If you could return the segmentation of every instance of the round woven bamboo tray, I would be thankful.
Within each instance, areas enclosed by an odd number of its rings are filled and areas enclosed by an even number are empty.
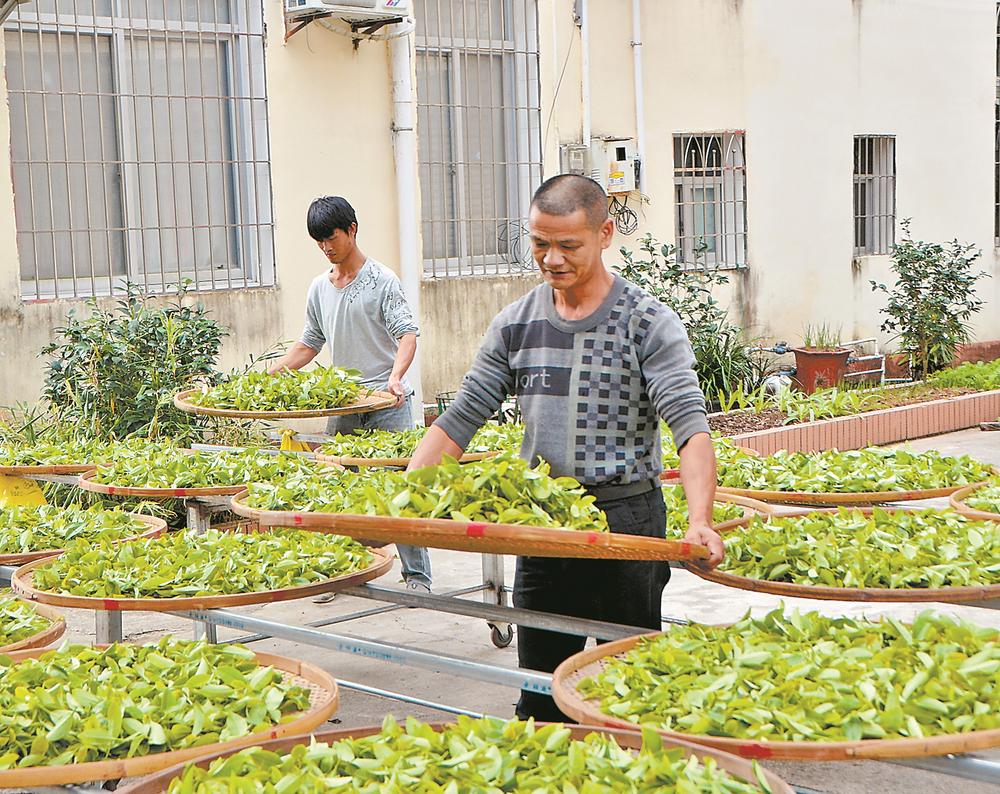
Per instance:
[[[196,497],[229,496],[240,492],[246,488],[245,484],[225,486],[186,488],[163,488],[122,486],[95,482],[93,478],[97,472],[95,468],[81,475],[78,485],[82,489],[88,491],[107,495],[141,497],[152,499],[190,498]]]
[[[949,500],[951,507],[961,514],[971,519],[1000,521],[1000,514],[981,510],[968,505],[966,501],[975,491],[988,485],[985,482],[963,487],[949,496]]]
[[[708,581],[744,590],[785,596],[823,600],[902,603],[915,602],[971,602],[991,599],[1000,597],[1000,585],[962,586],[939,588],[865,588],[837,587],[752,579],[718,570],[712,570],[695,563],[686,566],[692,573]],[[720,525],[717,529],[721,532],[739,531],[751,522],[751,516],[727,522],[725,526]],[[768,516],[782,519],[799,518],[815,513],[835,513],[836,507],[798,512],[792,515]],[[860,512],[870,516],[874,508],[860,508]],[[891,513],[908,512],[906,508],[886,511]]]
[[[187,413],[234,418],[267,419],[271,420],[325,417],[329,416],[363,414],[395,406],[398,397],[388,392],[382,391],[373,391],[354,402],[337,408],[295,410],[291,411],[251,411],[202,407],[190,403],[187,398],[201,390],[191,389],[176,394],[173,399],[174,406]]]
[[[39,604],[29,604],[35,613],[51,621],[50,625],[41,631],[17,642],[0,647],[0,653],[6,654],[22,650],[45,648],[61,637],[65,632],[66,628],[65,619],[59,612]]]
[[[95,469],[95,463],[85,463],[83,464],[41,465],[26,465],[0,466],[0,475],[28,477],[34,475],[76,475]]]
[[[815,493],[788,491],[775,491],[733,488],[720,486],[717,492],[739,495],[770,503],[830,506],[847,505],[869,505],[890,502],[908,501],[947,497],[959,490],[962,486],[921,490],[845,493]]]
[[[661,735],[674,739],[682,739],[752,759],[823,761],[908,758],[967,752],[1000,746],[1000,728],[990,730],[925,738],[873,739],[853,741],[772,741],[724,737],[659,730]],[[601,712],[596,700],[584,700],[575,687],[582,679],[594,676],[601,671],[607,659],[625,654],[644,637],[659,636],[654,633],[631,637],[590,648],[567,659],[553,673],[552,694],[559,708],[568,716],[582,723],[612,728],[637,730],[638,725]]]
[[[375,558],[369,568],[311,584],[281,589],[246,593],[171,598],[88,597],[40,590],[33,585],[33,571],[40,566],[52,563],[51,559],[38,560],[17,569],[11,578],[11,586],[14,592],[29,600],[62,607],[102,611],[149,611],[153,612],[198,610],[277,602],[304,598],[328,592],[333,592],[378,578],[389,571],[393,563],[393,556],[381,549],[369,548]]]
[[[471,552],[545,557],[656,560],[666,561],[703,559],[709,557],[706,547],[680,540],[667,540],[616,533],[544,528],[540,527],[455,521],[444,519],[418,519],[346,514],[259,510],[245,505],[245,491],[232,499],[231,508],[235,513],[257,520],[262,526],[286,526],[344,535],[361,539]],[[752,511],[746,499],[739,502]],[[761,512],[769,512],[763,504]]]
[[[406,468],[413,458],[360,458],[356,457],[327,455],[317,452],[314,457],[317,461],[334,464],[344,467],[355,467],[360,468],[364,467],[377,468]],[[491,452],[463,454],[459,461],[461,463],[466,463],[484,460],[501,454],[495,450]]]
[[[60,766],[39,766],[4,770],[0,770],[0,788],[10,788],[63,785],[146,775],[210,753],[231,751],[281,737],[307,733],[328,720],[338,707],[339,694],[336,682],[330,674],[312,664],[273,654],[256,652],[257,662],[263,666],[271,666],[281,671],[286,682],[296,684],[310,691],[310,708],[288,721],[250,735],[225,742],[125,759],[117,759]],[[34,650],[10,654],[15,662],[38,656],[48,651]]]
[[[167,525],[164,520],[156,517],[139,514],[130,513],[133,518],[147,526],[146,530],[133,536],[114,541],[114,543],[122,543],[142,538],[151,538],[159,535],[166,530]],[[0,554],[0,565],[22,565],[36,560],[61,554],[65,549],[49,549],[13,554]]]
[[[701,758],[713,758],[721,768],[733,775],[751,782],[756,782],[752,765],[739,757],[682,740],[664,737],[664,745],[669,748],[678,748],[687,756],[695,755]],[[381,727],[362,727],[319,732],[312,735],[281,739],[262,743],[261,746],[273,752],[285,752],[300,744],[308,744],[314,737],[317,742],[329,743],[347,739],[356,739],[379,733]],[[188,765],[183,763],[119,789],[119,794],[165,794],[171,781],[183,774]],[[596,732],[612,736],[622,748],[638,751],[642,745],[642,735],[634,730],[622,730],[582,725],[569,725],[572,738],[579,740],[591,733]],[[793,789],[773,773],[766,770],[761,770],[774,794],[793,794]],[[194,761],[194,765],[204,768],[220,757],[232,755],[236,750],[207,754]],[[432,728],[439,731],[447,726],[435,723]]]

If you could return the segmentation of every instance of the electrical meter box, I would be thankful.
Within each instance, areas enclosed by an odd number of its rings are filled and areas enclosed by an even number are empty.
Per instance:
[[[561,173],[566,174],[573,174],[583,176],[590,176],[589,154],[589,146],[581,144],[563,144],[560,148],[560,159]]]
[[[637,174],[639,165],[636,150],[635,138],[600,137],[591,139],[591,144],[589,148],[590,176],[601,185],[609,195],[628,193],[637,190]]]

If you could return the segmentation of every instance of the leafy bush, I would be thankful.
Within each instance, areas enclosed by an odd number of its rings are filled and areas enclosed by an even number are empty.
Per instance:
[[[945,369],[932,375],[927,381],[935,387],[952,388],[970,388],[982,391],[992,390],[1000,388],[1000,359],[988,362],[967,362],[953,368]]]
[[[892,246],[892,269],[898,279],[892,289],[881,283],[870,281],[873,291],[885,293],[888,297],[887,306],[882,311],[887,317],[880,328],[885,332],[895,332],[900,341],[900,351],[910,357],[913,369],[921,372],[924,377],[930,372],[943,368],[953,360],[957,346],[970,340],[968,322],[972,315],[980,311],[984,302],[975,295],[975,281],[988,274],[984,271],[973,272],[972,267],[982,254],[973,244],[962,244],[957,239],[946,245],[912,240],[908,219],[901,222],[904,233],[903,241]]]
[[[702,264],[692,267],[677,261],[675,246],[657,241],[650,233],[641,237],[639,254],[635,254],[624,247],[620,249],[623,264],[618,268],[622,277],[632,282],[675,311],[686,329],[696,357],[695,369],[703,392],[711,399],[739,388],[749,391],[758,387],[769,372],[767,361],[760,355],[749,350],[740,328],[728,320],[726,310],[713,295],[714,288],[729,283],[729,276],[719,269]]]
[[[110,311],[100,307],[95,299],[88,302],[89,315],[79,319],[71,309],[65,326],[56,329],[57,340],[43,348],[42,355],[52,357],[47,366],[44,394],[60,423],[74,425],[80,434],[94,438],[122,437],[130,435],[189,437],[197,426],[195,418],[172,407],[172,395],[198,378],[213,380],[219,375],[214,368],[222,338],[227,332],[221,324],[209,318],[202,304],[187,306],[182,301],[187,288],[179,286],[175,299],[163,305],[152,304],[136,285],[129,285],[125,296]]]

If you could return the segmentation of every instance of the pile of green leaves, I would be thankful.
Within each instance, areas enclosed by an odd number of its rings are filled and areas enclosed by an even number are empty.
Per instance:
[[[54,441],[40,440],[30,445],[5,445],[0,448],[0,466],[34,466],[79,465],[94,463],[101,459],[107,447],[107,443],[74,439],[68,439],[63,441]]]
[[[19,642],[35,635],[47,629],[53,623],[49,619],[38,614],[31,604],[14,597],[5,596],[0,598],[0,648]]]
[[[974,491],[966,501],[969,507],[986,512],[1000,514],[1000,479],[994,477],[983,487]]]
[[[720,465],[735,459],[753,455],[743,447],[736,445],[728,438],[712,433],[712,439],[717,461]],[[680,459],[672,435],[665,424],[661,424],[662,465],[664,469],[679,469]]]
[[[164,435],[186,439],[197,432],[197,418],[173,408],[172,395],[195,379],[214,379],[218,374],[214,367],[225,328],[209,317],[204,305],[186,300],[186,287],[179,288],[174,299],[165,302],[142,293],[139,287],[129,283],[126,295],[108,310],[94,299],[87,302],[87,316],[79,317],[70,309],[65,326],[55,329],[56,341],[42,349],[41,354],[48,357],[44,394],[59,422],[74,426],[80,434],[92,438],[124,437],[133,434],[152,437]]]
[[[173,598],[258,592],[311,584],[368,567],[373,557],[366,547],[346,537],[291,529],[275,529],[270,531],[246,533],[210,530],[202,534],[186,531],[116,545],[106,542],[74,544],[63,554],[34,571],[34,585],[42,590],[91,597],[148,598]]]
[[[689,520],[686,497],[681,485],[662,488],[666,509],[666,538],[671,539],[679,539],[685,536],[689,527]],[[730,520],[742,517],[745,511],[739,505],[717,502],[713,506],[713,523],[717,524]]]
[[[542,462],[533,468],[521,459],[511,456],[500,456],[488,460],[463,464],[446,457],[444,463],[407,472],[373,469],[356,472],[332,472],[326,475],[293,475],[280,482],[259,482],[251,484],[247,502],[253,508],[268,510],[343,513],[413,518],[438,518],[570,529],[608,531],[606,516],[594,504],[594,497],[586,494],[578,482],[570,477],[551,477],[549,464]]]
[[[878,622],[824,616],[816,612],[785,614],[783,606],[759,620],[748,615],[729,628],[698,625],[674,626],[662,636],[643,640],[624,656],[611,660],[598,676],[582,680],[577,688],[586,698],[599,700],[601,711],[633,722],[682,733],[760,740],[827,741],[934,736],[1000,728],[1000,632],[924,611],[908,627],[890,616]]]
[[[940,370],[929,377],[927,382],[934,386],[945,388],[968,388],[983,391],[1000,389],[1000,358],[989,362],[966,362],[956,367]]]
[[[936,511],[888,512],[876,507],[870,516],[856,510],[841,509],[835,513],[813,513],[795,517],[754,518],[746,528],[726,535],[726,555],[720,571],[759,580],[839,587],[903,589],[1000,584],[1000,530],[991,522],[968,520],[953,512]]]
[[[280,671],[258,665],[252,652],[243,646],[177,640],[167,637],[152,645],[114,644],[104,649],[69,644],[36,658],[15,662],[0,656],[0,769],[46,765],[61,765],[139,756],[223,742],[269,728],[308,708],[309,691],[284,682]]]
[[[989,467],[967,456],[949,457],[934,451],[916,453],[903,449],[868,448],[841,452],[834,449],[811,453],[790,453],[782,451],[765,458],[743,457],[719,464],[719,484],[725,487],[745,489],[818,493],[850,493],[918,490],[960,486],[983,481],[992,474]]]
[[[388,715],[379,734],[327,743],[299,744],[286,753],[277,753],[255,746],[212,762],[206,770],[191,765],[169,785],[168,794],[229,794],[233,792],[292,792],[308,794],[340,790],[375,794],[388,791],[425,792],[519,792],[526,794],[537,792],[683,792],[687,794],[746,794],[771,790],[756,766],[758,784],[732,777],[708,757],[703,763],[675,749],[667,749],[656,731],[644,731],[642,749],[636,754],[620,747],[612,737],[592,732],[582,740],[573,740],[569,729],[556,723],[537,728],[534,722],[504,721],[493,718],[475,719],[463,716],[439,732],[410,716],[403,727]]]
[[[260,450],[250,449],[235,451],[197,451],[187,454],[171,443],[156,443],[133,448],[115,448],[108,461],[98,466],[94,478],[96,482],[126,487],[183,488],[231,486],[260,481],[268,481],[281,479],[293,473],[314,473],[326,470],[309,459],[291,453],[273,454]]]
[[[139,521],[130,513],[117,509],[106,509],[99,507],[84,508],[78,505],[64,506],[43,505],[10,507],[0,510],[0,554],[17,554],[63,548],[79,539],[89,543],[101,541],[113,541],[137,535],[149,529],[148,525]]]
[[[426,426],[399,431],[390,431],[377,429],[357,431],[352,434],[338,434],[318,450],[323,454],[336,457],[373,458],[410,458],[428,431]],[[466,449],[466,453],[507,452],[519,452],[525,428],[519,424],[487,424],[477,432]]]
[[[308,370],[285,370],[273,376],[258,370],[241,374],[205,391],[192,394],[189,399],[192,404],[208,408],[276,412],[309,409],[314,410],[336,408],[356,401],[362,392],[359,371],[334,367],[318,367]]]

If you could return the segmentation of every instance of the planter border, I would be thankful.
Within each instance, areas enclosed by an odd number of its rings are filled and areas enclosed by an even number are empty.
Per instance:
[[[783,449],[789,452],[814,452],[835,448],[843,451],[884,445],[976,427],[981,422],[995,420],[1000,414],[1000,389],[998,389],[829,419],[794,424],[730,436],[732,441],[767,456]]]

